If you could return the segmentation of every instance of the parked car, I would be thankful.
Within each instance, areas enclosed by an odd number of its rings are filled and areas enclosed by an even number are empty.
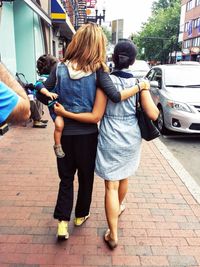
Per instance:
[[[146,61],[142,60],[136,60],[133,65],[130,65],[129,68],[130,69],[134,72],[134,77],[138,78],[142,78],[147,74],[150,69],[150,67],[148,63]]]
[[[179,65],[175,64],[173,65],[161,65],[153,67],[151,69],[146,76],[150,82],[150,91],[153,99],[160,111],[160,114],[156,124],[161,133],[167,133],[167,130],[186,133],[200,133],[200,66],[194,65]]]
[[[179,61],[175,64],[182,65],[200,65],[200,63],[196,61]]]

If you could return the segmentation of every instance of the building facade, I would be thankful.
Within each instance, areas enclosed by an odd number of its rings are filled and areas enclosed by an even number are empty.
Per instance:
[[[28,82],[34,83],[37,78],[36,62],[39,57],[44,54],[51,54],[59,58],[63,58],[66,47],[71,40],[72,37],[75,32],[74,26],[76,25],[75,17],[78,18],[78,14],[75,13],[78,9],[79,0],[32,0],[14,0],[8,1],[0,0],[0,58],[14,76],[16,72],[24,74]]]
[[[50,52],[49,37],[51,25],[51,20],[47,13],[36,2],[35,4],[31,1],[16,0],[11,2],[3,2],[1,9],[0,36],[0,51],[1,59],[10,71],[14,74],[17,72],[24,73],[28,81],[34,82],[36,78],[36,61],[39,56],[45,53]]]
[[[78,27],[79,27],[85,23],[86,21],[87,16],[86,13],[86,0],[78,0],[78,15],[79,13],[78,18],[77,24],[78,22]]]
[[[117,42],[121,39],[123,39],[123,35],[124,21],[123,19],[119,19],[117,20],[113,20],[112,23],[112,44],[117,44]]]
[[[200,0],[182,0],[181,10],[180,29],[179,39],[182,43],[182,54],[183,60],[185,60],[200,61]]]

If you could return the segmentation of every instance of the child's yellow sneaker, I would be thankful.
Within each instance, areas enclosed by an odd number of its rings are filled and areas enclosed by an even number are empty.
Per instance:
[[[87,216],[83,217],[75,217],[74,222],[75,226],[81,226],[90,216],[90,212]]]
[[[60,240],[65,240],[69,238],[68,227],[68,222],[66,221],[59,221],[58,224],[57,234],[57,238]]]

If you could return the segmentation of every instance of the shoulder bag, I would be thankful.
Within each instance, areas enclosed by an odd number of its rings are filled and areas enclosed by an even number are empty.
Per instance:
[[[136,116],[138,120],[139,127],[141,132],[141,137],[147,141],[150,141],[160,136],[160,132],[159,131],[156,127],[153,122],[147,115],[143,109],[141,103],[141,92],[138,92],[136,95]]]

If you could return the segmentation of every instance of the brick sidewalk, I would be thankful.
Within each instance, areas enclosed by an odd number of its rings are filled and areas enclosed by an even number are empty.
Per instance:
[[[91,211],[92,217],[81,227],[76,229],[70,221],[70,238],[67,242],[57,243],[55,235],[56,231],[56,222],[52,217],[54,206],[56,199],[59,179],[57,174],[55,157],[52,149],[53,141],[53,125],[51,121],[46,129],[35,129],[30,126],[24,127],[12,127],[0,140],[0,267],[21,267],[58,266],[94,267],[99,266],[103,267],[136,266],[152,267],[157,266],[168,266],[179,267],[200,266],[200,206],[196,201],[183,183],[153,142],[144,143],[141,164],[136,176],[130,179],[129,190],[126,200],[126,209],[119,221],[119,245],[115,251],[108,250],[103,241],[102,236],[107,224],[104,213],[104,185],[102,180],[96,177]]]

